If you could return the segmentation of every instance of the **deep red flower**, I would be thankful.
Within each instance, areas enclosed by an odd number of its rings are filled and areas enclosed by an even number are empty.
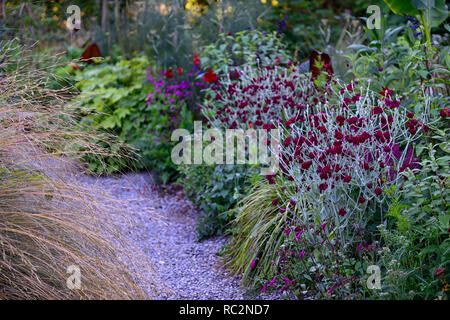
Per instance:
[[[348,118],[347,120],[348,124],[355,124],[358,120],[358,118],[356,117],[351,117],[353,118]]]
[[[352,179],[351,176],[347,176],[349,175],[345,176],[343,180],[345,183],[349,183],[351,180]]]
[[[217,81],[218,81],[218,76],[214,73],[212,69],[210,69],[204,76],[204,81],[210,83]]]
[[[445,119],[446,118],[450,115],[450,109],[446,108],[442,109],[440,112],[440,116]]]
[[[343,126],[345,121],[345,117],[341,116],[343,115],[338,115],[336,118],[336,120],[340,126]]]
[[[284,141],[283,144],[285,147],[289,146],[291,142],[291,137],[287,137]]]
[[[338,212],[339,215],[342,216],[343,216],[347,213],[345,209],[341,208]]]
[[[412,118],[414,117],[414,113],[410,112],[408,112],[407,115],[407,117],[411,119]]]
[[[445,269],[446,268],[440,267],[442,268],[438,268],[433,271],[433,273],[434,275],[439,277],[444,273]]]
[[[167,78],[171,79],[172,77],[173,79],[173,74],[172,69],[168,69],[165,74]]]
[[[319,190],[320,192],[325,191],[328,187],[329,186],[325,183],[323,183],[319,185]]]
[[[197,66],[201,65],[200,64],[199,58],[197,54],[195,52],[194,54],[194,64]]]
[[[327,131],[325,127],[326,126],[320,126],[319,129],[322,134],[325,134]]]
[[[334,136],[335,138],[340,140],[341,139],[345,136],[340,132],[341,131],[335,130],[335,134]]]
[[[273,199],[272,201],[272,205],[276,206],[279,202],[279,199]]]
[[[383,109],[381,107],[377,106],[373,108],[372,113],[372,114],[377,115],[382,113],[383,111]]]
[[[178,74],[178,76],[181,76],[182,74],[183,69],[180,67],[177,68]]]
[[[382,193],[382,189],[378,187],[374,189],[374,191],[377,196],[378,196]]]
[[[383,100],[385,98],[388,98],[392,96],[393,93],[394,92],[387,87],[383,87],[381,92],[378,93],[383,96]]]
[[[309,169],[312,164],[312,161],[307,161],[302,163],[302,168],[306,170],[307,169]]]
[[[361,204],[365,202],[366,200],[362,195],[360,198],[359,196],[358,202]]]
[[[374,134],[375,137],[379,142],[384,143],[385,141],[385,139],[382,132],[380,131],[376,131]]]

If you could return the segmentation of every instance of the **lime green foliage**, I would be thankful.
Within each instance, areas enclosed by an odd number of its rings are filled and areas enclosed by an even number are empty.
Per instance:
[[[233,272],[243,275],[243,282],[247,284],[256,284],[260,281],[264,280],[273,276],[277,270],[277,253],[280,247],[286,239],[286,235],[283,231],[292,214],[289,210],[297,210],[289,203],[289,199],[279,198],[286,193],[278,191],[279,186],[262,181],[263,182],[256,183],[251,193],[240,202],[237,209],[238,213],[234,221],[235,229],[226,251],[225,257],[227,266],[229,266]],[[273,206],[272,202],[275,199],[280,199],[278,204]],[[287,209],[285,213],[280,213],[280,207],[284,207]],[[255,268],[251,268],[252,261],[255,261]]]
[[[170,159],[170,152],[169,141],[171,129],[168,124],[171,116],[168,105],[162,103],[160,99],[148,105],[146,95],[153,90],[153,86],[146,81],[146,70],[150,64],[145,55],[128,60],[122,60],[114,64],[105,63],[97,66],[89,67],[77,75],[78,82],[76,86],[82,91],[77,101],[95,111],[91,114],[83,114],[83,121],[98,129],[115,133],[120,139],[135,147],[142,160],[134,164],[138,169],[147,168],[156,173],[160,173],[159,178],[165,183],[176,175],[175,169]],[[127,165],[123,159],[110,158],[104,161],[109,165],[106,170],[110,173],[125,169]],[[84,159],[89,163],[89,170],[99,173],[103,173],[104,168],[102,164],[89,158]],[[186,123],[190,123],[191,116],[183,104],[181,113],[183,121],[180,127],[185,127]],[[112,148],[119,147],[113,144]]]
[[[180,181],[183,185],[187,197],[202,210],[202,214],[199,218],[197,229],[199,240],[209,236],[218,235],[225,233],[229,227],[229,223],[235,216],[234,205],[244,197],[250,184],[251,180],[257,173],[256,168],[248,166],[238,165],[190,165],[179,168],[185,177]]]

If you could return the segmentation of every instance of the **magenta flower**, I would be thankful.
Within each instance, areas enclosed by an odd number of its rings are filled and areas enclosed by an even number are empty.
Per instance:
[[[274,285],[276,281],[276,277],[274,277],[270,283],[269,282],[268,286],[273,286]]]
[[[337,285],[334,285],[326,292],[331,295],[332,294],[334,289],[336,286]]]
[[[284,276],[283,278],[285,281],[287,286],[288,285],[292,283],[292,281],[288,279],[288,278]]]

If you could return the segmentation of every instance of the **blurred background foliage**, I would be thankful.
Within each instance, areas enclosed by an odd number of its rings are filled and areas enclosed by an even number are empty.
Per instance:
[[[11,1],[1,0],[0,5],[0,38],[18,38],[32,42],[39,40],[39,47],[64,49],[70,46],[84,47],[93,41],[98,44],[104,56],[110,56],[116,59],[121,56],[129,59],[141,53],[151,56],[164,68],[175,66],[187,67],[191,64],[193,53],[198,53],[199,48],[215,41],[220,33],[234,33],[247,29],[255,29],[278,32],[299,61],[307,57],[312,49],[321,49],[341,38],[344,26],[351,25],[355,28],[360,22],[359,18],[367,16],[367,1],[360,0],[352,1],[319,0],[315,1],[285,0],[149,0],[113,0],[77,1],[58,0],[41,2],[37,1]],[[66,27],[66,21],[69,15],[66,11],[69,5],[78,5],[81,10],[81,30],[71,33]],[[389,9],[383,1],[375,0],[369,4],[381,6],[382,13],[388,13]],[[390,14],[390,18],[400,23],[402,18]],[[346,32],[353,31],[346,28]]]

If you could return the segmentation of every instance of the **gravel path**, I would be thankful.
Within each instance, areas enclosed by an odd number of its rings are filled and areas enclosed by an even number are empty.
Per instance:
[[[264,295],[252,296],[241,286],[239,278],[228,274],[221,264],[220,257],[216,255],[226,242],[226,238],[217,237],[200,242],[196,242],[196,224],[199,213],[190,201],[185,198],[183,192],[175,187],[158,187],[153,184],[150,175],[144,174],[129,174],[116,178],[98,178],[82,175],[77,178],[83,185],[91,190],[99,190],[106,191],[113,198],[121,201],[120,218],[131,223],[121,223],[121,232],[127,240],[140,249],[143,253],[153,264],[153,270],[156,274],[162,286],[168,288],[167,292],[160,293],[154,298],[159,299],[223,300],[256,299],[273,299],[274,297]]]

